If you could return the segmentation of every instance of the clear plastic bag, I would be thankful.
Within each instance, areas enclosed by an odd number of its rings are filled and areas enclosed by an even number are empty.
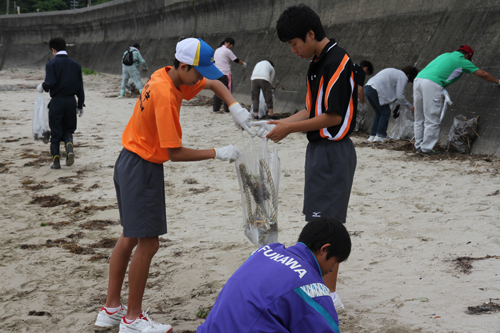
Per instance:
[[[479,116],[467,120],[463,115],[459,115],[454,118],[453,124],[448,135],[447,144],[447,150],[464,154],[470,153],[472,144],[475,138],[479,136],[477,133],[478,120]]]
[[[278,236],[278,195],[280,171],[280,162],[277,149],[277,144],[274,144],[274,152],[269,151],[268,143],[268,139],[264,138],[249,138],[246,143],[244,138],[244,149],[235,163],[242,200],[243,216],[243,225],[244,233],[251,242],[258,247],[277,242]]]
[[[33,111],[33,115],[32,134],[34,140],[41,140],[42,142],[47,143],[50,141],[50,130],[48,120],[48,101],[44,98],[43,93],[38,92]]]
[[[262,118],[267,115],[268,111],[267,104],[266,104],[264,95],[262,90],[260,90],[259,101],[259,106],[258,115],[259,119]],[[272,89],[272,95],[273,105],[275,102],[275,98],[274,89]],[[254,113],[253,108],[253,103],[250,108],[250,112],[253,114]]]
[[[387,135],[392,139],[401,140],[411,140],[414,136],[414,115],[407,106],[401,105],[399,109],[399,115],[395,120],[393,126]],[[391,107],[391,114],[393,114],[394,109],[398,106],[393,104]]]
[[[356,122],[354,130],[356,132],[365,132],[366,130],[365,119],[369,108],[368,106],[368,102],[367,102],[363,105],[358,100],[358,104],[356,118]]]

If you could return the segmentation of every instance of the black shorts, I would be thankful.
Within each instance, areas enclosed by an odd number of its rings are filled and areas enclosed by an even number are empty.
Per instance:
[[[305,214],[305,220],[308,221],[316,217],[333,217],[345,224],[348,206],[357,160],[355,149],[351,140],[347,137],[340,141],[321,140],[314,142],[309,142],[306,153],[305,166],[305,180],[303,213]]]
[[[158,236],[167,233],[164,177],[163,164],[156,164],[145,160],[136,154],[123,148],[114,167],[114,180],[118,204],[121,223],[124,237],[135,238],[142,238]]]

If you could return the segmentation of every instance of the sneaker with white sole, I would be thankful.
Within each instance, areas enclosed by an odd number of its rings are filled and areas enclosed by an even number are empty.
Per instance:
[[[386,138],[380,137],[381,136],[376,136],[373,140],[373,142],[382,142],[386,141]]]
[[[101,307],[101,308],[98,314],[97,319],[95,323],[95,326],[102,327],[111,327],[119,325],[121,321],[122,317],[126,315],[127,307],[123,305],[120,305],[120,309],[114,312],[109,312],[105,307]]]
[[[335,293],[331,293],[332,300],[334,304],[337,314],[342,313],[344,310],[344,306],[339,296]]]
[[[130,333],[134,332],[149,333],[172,333],[172,326],[160,324],[155,322],[149,317],[147,313],[149,309],[144,312],[135,319],[130,323],[125,323],[125,316],[121,319],[119,331],[121,333]]]
[[[377,136],[370,135],[368,139],[369,142],[373,142],[376,137]]]

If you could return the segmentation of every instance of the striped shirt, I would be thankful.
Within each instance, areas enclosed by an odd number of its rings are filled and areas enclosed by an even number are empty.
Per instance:
[[[355,125],[357,105],[357,91],[353,73],[353,63],[345,50],[338,46],[335,40],[331,39],[319,56],[312,59],[308,70],[307,85],[306,108],[310,113],[309,118],[313,118],[319,116],[324,113],[335,111],[342,117],[341,123],[335,126],[307,132],[307,139],[312,142],[324,139],[335,141],[341,140],[351,133]]]

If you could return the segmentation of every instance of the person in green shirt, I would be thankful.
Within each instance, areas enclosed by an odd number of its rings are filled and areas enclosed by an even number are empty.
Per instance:
[[[441,117],[441,113],[444,101],[443,92],[444,88],[460,79],[463,73],[472,73],[484,80],[498,84],[500,84],[499,80],[488,73],[475,66],[471,61],[474,51],[469,45],[462,45],[454,52],[442,54],[429,63],[425,68],[421,70],[414,81],[413,96],[414,94],[414,117],[415,147],[417,152],[431,155],[439,153],[433,149],[439,139]]]

